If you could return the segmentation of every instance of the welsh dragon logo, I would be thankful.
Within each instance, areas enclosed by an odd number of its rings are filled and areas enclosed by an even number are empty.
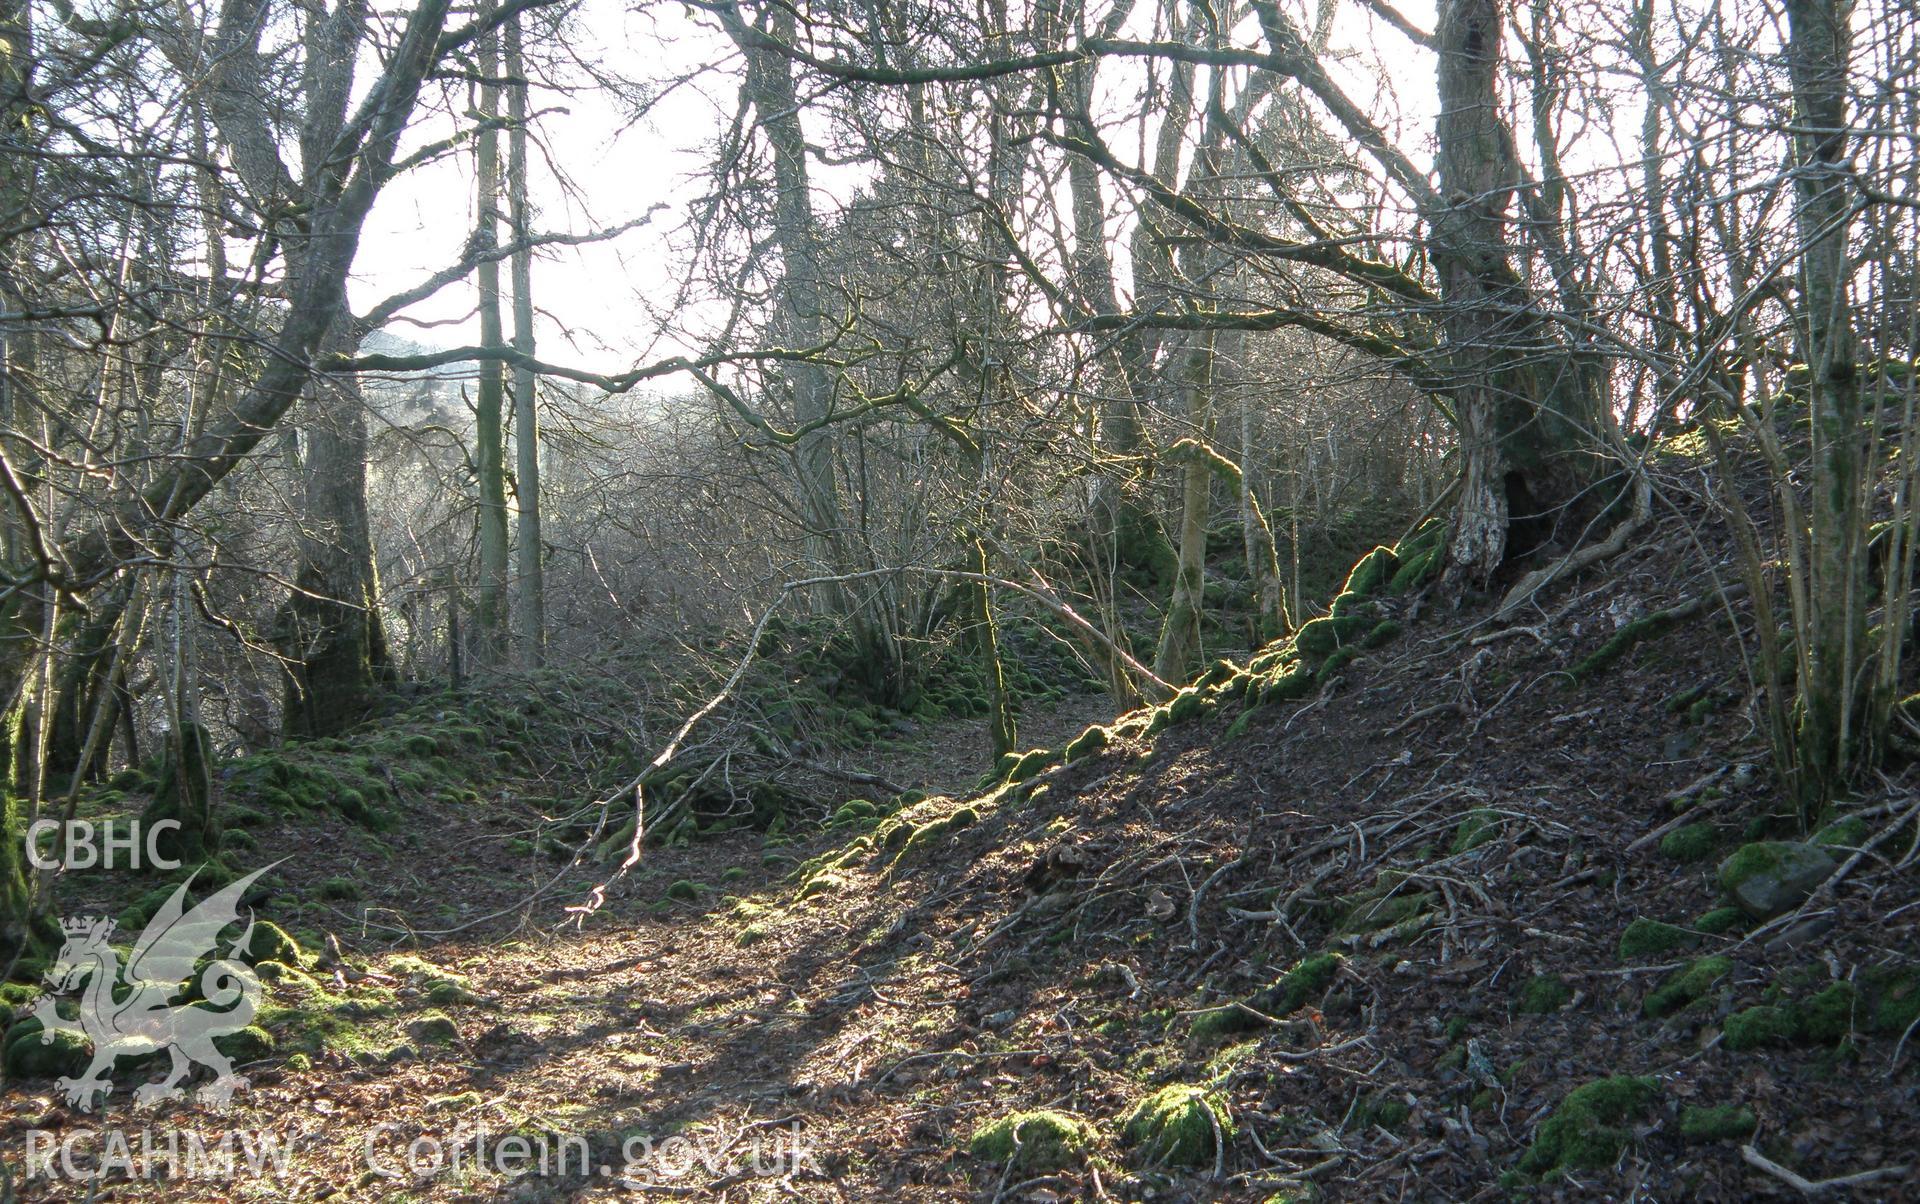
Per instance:
[[[130,953],[123,976],[118,954],[108,943],[116,924],[105,917],[80,917],[63,920],[64,946],[45,978],[52,995],[81,990],[77,1021],[61,1018],[51,995],[42,998],[34,1014],[42,1026],[41,1041],[48,1044],[59,1030],[81,1034],[93,1045],[92,1063],[80,1077],[61,1077],[56,1084],[74,1108],[91,1112],[95,1096],[111,1093],[110,1074],[118,1058],[168,1053],[172,1062],[166,1080],[141,1086],[133,1095],[136,1107],[184,1097],[180,1084],[196,1062],[211,1068],[217,1077],[197,1092],[198,1101],[222,1109],[245,1081],[212,1041],[248,1026],[264,997],[257,974],[240,957],[254,933],[252,920],[223,956],[200,964],[217,946],[221,931],[240,921],[239,904],[247,888],[273,864],[221,888],[188,911],[185,905],[191,874],[152,917]]]

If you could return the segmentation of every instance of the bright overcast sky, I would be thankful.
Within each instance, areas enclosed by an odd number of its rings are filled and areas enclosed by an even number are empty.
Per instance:
[[[644,122],[623,129],[619,111],[591,90],[565,98],[535,93],[536,110],[565,104],[567,114],[547,113],[537,124],[552,160],[568,169],[584,198],[568,198],[558,188],[544,156],[534,153],[535,229],[580,232],[617,225],[665,204],[648,225],[609,243],[546,251],[536,260],[534,287],[542,358],[608,371],[686,348],[665,344],[643,301],[669,298],[681,277],[668,252],[667,236],[684,222],[688,198],[701,188],[706,145],[731,114],[735,99],[730,43],[676,6],[658,6],[635,15],[619,0],[587,0],[576,24],[595,45],[580,46],[580,57],[603,61],[626,76],[671,76],[691,64],[718,65],[698,85],[669,95]],[[382,297],[416,283],[456,259],[473,226],[473,159],[461,153],[396,181],[381,198],[368,224],[351,289],[354,309],[363,311]],[[1358,6],[1348,3],[1336,27],[1334,66],[1359,100],[1374,97],[1373,71],[1382,66],[1411,129],[1402,146],[1425,163],[1423,130],[1434,102],[1431,59]],[[425,329],[401,321],[388,327],[397,336],[438,347],[478,341],[471,281],[409,311],[408,317],[441,325]],[[1418,0],[1401,6],[1412,20],[1431,28],[1431,3]],[[816,167],[816,187],[833,187],[832,173]],[[422,128],[414,139],[444,136],[444,129]]]

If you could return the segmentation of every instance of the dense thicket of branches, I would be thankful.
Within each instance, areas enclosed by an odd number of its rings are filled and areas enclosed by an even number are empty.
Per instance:
[[[1442,0],[1428,13],[1368,0],[1037,0],[659,4],[688,35],[587,61],[572,36],[599,14],[556,0],[378,11],[353,3],[7,3],[0,10],[0,556],[0,676],[11,749],[0,879],[1,954],[29,936],[16,829],[87,776],[211,732],[222,749],[341,730],[399,683],[736,628],[798,578],[877,700],[910,699],[937,649],[978,661],[1002,749],[1017,739],[998,618],[1003,606],[1086,618],[1059,628],[1121,699],[1165,693],[1216,652],[1265,642],[1314,610],[1352,554],[1431,513],[1448,523],[1446,591],[1498,589],[1607,535],[1618,547],[1648,515],[1647,441],[1698,422],[1715,448],[1756,443],[1777,487],[1769,517],[1728,491],[1756,604],[1779,765],[1806,800],[1823,799],[1883,753],[1903,687],[1911,574],[1920,37],[1909,5],[1792,0],[1781,11],[1747,0]],[[673,295],[610,299],[610,312],[658,316],[639,341],[678,350],[634,365],[536,357],[537,259],[563,244],[590,253],[659,215],[568,228],[573,171],[544,141],[545,99],[605,93],[646,137],[651,104],[691,90],[714,102],[704,164],[655,244],[675,256]],[[356,313],[346,294],[361,234],[393,179],[461,164],[473,234],[440,273]],[[449,290],[477,302],[472,344],[436,349],[383,332]]]

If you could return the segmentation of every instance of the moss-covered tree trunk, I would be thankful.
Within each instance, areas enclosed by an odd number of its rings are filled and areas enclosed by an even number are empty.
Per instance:
[[[1201,620],[1204,610],[1206,535],[1210,509],[1212,467],[1204,454],[1186,457],[1181,469],[1182,486],[1177,570],[1154,664],[1154,675],[1175,685],[1184,680],[1201,647]],[[1184,352],[1180,376],[1185,419],[1204,444],[1211,427],[1215,339],[1211,332],[1195,332]]]
[[[1809,808],[1827,799],[1871,754],[1869,734],[1884,723],[1890,696],[1879,699],[1879,720],[1871,714],[1875,686],[1866,672],[1869,595],[1866,572],[1868,521],[1856,338],[1847,291],[1852,194],[1847,121],[1852,5],[1841,0],[1788,0],[1789,68],[1793,90],[1796,223],[1800,245],[1800,311],[1797,331],[1809,372],[1811,453],[1807,610],[1795,623],[1807,647],[1801,661],[1800,712],[1796,743],[1797,791]]]
[[[0,974],[6,973],[36,943],[31,890],[23,844],[27,818],[18,764],[11,752],[19,746],[19,726],[25,712],[23,688],[37,623],[26,612],[38,612],[29,589],[0,602],[0,705],[12,708],[4,714],[6,779],[0,782]],[[26,0],[0,0],[0,118],[12,124],[6,132],[9,143],[32,137],[42,123],[30,121],[24,94],[27,80],[24,68],[34,57],[32,11]],[[9,322],[0,328],[0,422],[13,426],[18,408],[18,391],[31,380],[31,334]],[[0,154],[0,222],[13,229],[26,229],[32,221],[33,183],[38,161],[33,155]],[[0,563],[12,577],[23,569],[24,517],[10,502],[0,509]],[[10,239],[0,265],[6,297],[24,296],[17,274],[27,266],[16,259],[28,245],[24,239]]]
[[[62,624],[72,631],[55,684],[46,757],[48,778],[70,783],[96,775],[104,766],[111,739],[89,741],[97,726],[102,733],[111,733],[121,701],[124,671],[118,651],[121,643],[119,637],[132,590],[131,580],[105,597],[92,615],[69,615]]]
[[[971,594],[977,655],[988,683],[990,713],[989,717],[994,756],[999,757],[1015,750],[1017,742],[1017,730],[1006,680],[996,617],[993,606],[991,585],[983,580],[975,583]],[[971,545],[971,571],[985,576],[991,574],[992,564],[985,539],[975,538]]]
[[[40,911],[25,853],[25,837],[32,809],[28,794],[34,774],[28,717],[30,701],[19,688],[25,683],[31,660],[25,653],[23,608],[8,604],[0,609],[0,632],[5,633],[0,648],[0,688],[15,687],[8,692],[16,701],[0,719],[3,723],[5,781],[0,783],[0,977],[13,970],[21,958],[43,954],[52,935],[51,920]]]
[[[219,850],[220,836],[211,801],[212,754],[210,737],[204,725],[190,721],[181,723],[174,737],[168,740],[157,788],[141,817],[143,829],[150,829],[161,820],[176,821],[180,827],[160,833],[154,842],[161,855],[189,863],[211,857]]]
[[[1238,496],[1247,576],[1251,584],[1255,604],[1258,642],[1264,643],[1289,634],[1292,625],[1275,537],[1254,485],[1254,466],[1258,452],[1255,434],[1254,404],[1243,387],[1239,398],[1240,436],[1239,463],[1234,466],[1231,482]],[[1231,341],[1224,357],[1229,363],[1245,363],[1245,335],[1241,331],[1220,337]]]

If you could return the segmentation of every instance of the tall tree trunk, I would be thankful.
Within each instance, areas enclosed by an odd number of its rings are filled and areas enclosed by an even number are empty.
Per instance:
[[[1851,4],[1845,0],[1788,0],[1789,68],[1793,92],[1796,223],[1800,246],[1801,315],[1798,332],[1809,371],[1812,473],[1808,566],[1808,613],[1797,626],[1807,642],[1798,737],[1799,794],[1809,807],[1827,799],[1856,768],[1868,727],[1863,687],[1868,599],[1865,546],[1864,453],[1856,363],[1857,348],[1847,289],[1851,194],[1847,120]]]
[[[1183,681],[1201,649],[1207,528],[1209,523],[1213,466],[1209,457],[1212,445],[1217,332],[1195,331],[1180,336],[1168,375],[1181,401],[1181,415],[1202,453],[1186,457],[1183,467],[1175,578],[1155,660],[1154,674],[1170,684]],[[1226,135],[1225,72],[1213,71],[1202,130],[1188,174],[1186,188],[1210,191],[1222,187],[1222,150]],[[1214,288],[1226,265],[1221,254],[1190,243],[1181,253],[1179,273],[1188,289]],[[1213,9],[1195,3],[1196,28],[1205,23],[1209,39],[1216,48],[1225,43]],[[1168,155],[1168,147],[1176,145],[1162,130],[1157,170],[1170,182],[1177,165],[1177,154]],[[1160,266],[1169,285],[1176,280],[1171,255],[1162,251]],[[1183,113],[1191,104],[1192,76],[1181,87],[1189,99],[1177,106]]]
[[[746,90],[773,155],[773,237],[782,259],[781,300],[787,333],[794,346],[804,349],[820,346],[828,335],[817,220],[812,208],[810,170],[790,59],[765,45],[766,36],[792,45],[796,22],[791,9],[768,5],[760,24],[749,30],[735,14],[722,16],[729,33],[746,57]],[[809,555],[817,572],[838,573],[850,566],[842,548],[845,530],[836,481],[833,436],[824,428],[803,435],[793,450],[794,470],[806,520]],[[833,385],[824,366],[803,360],[788,367],[795,423],[802,427],[829,417]],[[816,611],[846,610],[845,593],[837,587],[823,585],[812,596]]]
[[[365,405],[358,380],[348,374],[319,378],[309,398],[310,413],[301,465],[305,510],[297,536],[298,566],[289,605],[290,649],[296,662],[287,685],[284,718],[286,732],[309,738],[333,735],[365,717],[376,695],[390,680],[385,634],[378,607],[378,587],[366,494],[367,432]],[[354,338],[336,338],[332,349],[351,353]]]
[[[306,396],[307,417],[297,459],[304,504],[295,542],[297,563],[285,619],[292,664],[284,694],[283,725],[288,733],[312,737],[333,735],[365,716],[376,693],[389,679],[366,495],[367,432],[365,406],[357,379],[343,375],[314,377]],[[303,175],[310,187],[319,177],[344,124],[363,27],[344,6],[329,17],[312,19],[307,25],[303,89],[308,108],[300,136]],[[210,199],[206,235],[213,286],[219,287],[225,276],[224,235]],[[354,353],[364,333],[343,316],[334,323],[320,349],[327,353]],[[250,181],[263,190],[277,185],[285,171],[264,147]],[[232,380],[217,371],[208,387],[206,413],[223,411]],[[297,236],[288,241],[289,270],[305,272],[309,249]],[[219,181],[208,175],[200,186],[208,198],[218,197]],[[169,748],[178,755],[182,749],[177,733]]]
[[[483,666],[499,665],[507,650],[509,549],[504,437],[504,366],[497,358],[480,363],[475,420],[479,569],[473,650]],[[478,135],[476,155],[477,216],[476,249],[487,253],[498,248],[500,178],[498,121],[499,113],[499,58],[497,34],[490,32],[482,38],[479,55],[480,83],[478,113],[482,126]],[[505,346],[502,327],[499,261],[488,256],[477,266],[481,346],[497,351]]]
[[[19,956],[38,950],[48,923],[37,912],[24,855],[24,836],[30,809],[21,766],[13,753],[21,747],[20,727],[26,715],[24,666],[30,663],[35,609],[22,594],[0,601],[0,661],[9,671],[0,676],[0,734],[8,754],[5,780],[0,782],[0,978],[11,972]],[[42,124],[29,119],[25,65],[33,62],[32,13],[27,0],[0,0],[0,119],[24,136]],[[0,330],[0,421],[13,431],[22,412],[20,397],[32,375],[30,334],[9,323]],[[37,160],[30,155],[0,154],[0,224],[13,229],[29,228]],[[9,500],[0,523],[0,565],[10,577],[24,578],[34,567],[26,554],[28,525],[34,518]],[[0,302],[14,308],[22,297],[20,265],[10,253],[0,266]]]
[[[1154,675],[1174,685],[1184,680],[1201,647],[1201,620],[1204,610],[1206,536],[1213,467],[1204,453],[1186,456],[1182,468],[1181,518],[1178,533],[1178,565],[1154,665]],[[1213,332],[1191,332],[1176,375],[1184,405],[1184,416],[1202,448],[1211,444],[1212,405],[1215,341]]]
[[[514,597],[514,628],[517,657],[523,668],[538,668],[544,657],[545,615],[539,427],[535,372],[528,363],[516,363],[513,380],[516,463],[516,591]],[[510,79],[508,189],[509,222],[514,249],[511,261],[513,292],[513,347],[528,360],[535,354],[534,317],[528,163],[529,82],[522,50],[521,14],[514,14],[504,28],[506,73]]]
[[[1567,518],[1594,473],[1595,433],[1608,421],[1600,399],[1592,394],[1591,381],[1540,317],[1532,292],[1510,263],[1507,213],[1518,174],[1496,95],[1503,29],[1497,0],[1442,0],[1436,32],[1440,110],[1437,122],[1439,196],[1427,217],[1443,298],[1442,324],[1458,424],[1463,469],[1448,569],[1454,579],[1487,580],[1508,558],[1545,541],[1551,524]],[[1516,521],[1527,525],[1520,539],[1508,538]]]
[[[1258,629],[1256,635],[1261,643],[1285,636],[1292,627],[1275,537],[1255,489],[1254,472],[1258,450],[1255,439],[1253,404],[1243,388],[1237,402],[1240,420],[1240,460],[1236,483],[1239,497],[1245,562],[1255,601]],[[1235,333],[1220,336],[1235,350],[1222,358],[1233,364],[1243,363],[1245,335]]]
[[[1139,407],[1149,388],[1150,353],[1140,331],[1130,326],[1115,334],[1113,353],[1102,361],[1113,366],[1098,376],[1101,398],[1093,443],[1100,460],[1090,505],[1091,525],[1096,545],[1110,548],[1115,566],[1145,571],[1157,586],[1169,587],[1177,569],[1173,548],[1145,492],[1152,468]],[[1097,316],[1121,313],[1108,241],[1105,200],[1097,166],[1082,155],[1068,156],[1067,168],[1073,236],[1072,280],[1080,303]],[[1076,118],[1092,123],[1094,63],[1083,62],[1066,69],[1066,88]],[[1131,5],[1117,5],[1101,34],[1111,37]],[[1116,693],[1133,693],[1115,661],[1108,663]]]

